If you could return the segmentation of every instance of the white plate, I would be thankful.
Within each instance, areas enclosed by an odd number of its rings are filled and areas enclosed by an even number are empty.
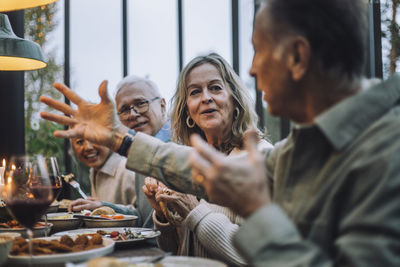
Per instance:
[[[73,214],[65,213],[48,213],[47,216],[47,221],[53,224],[53,229],[52,227],[53,232],[65,231],[67,230],[76,229],[80,226],[81,222],[81,220],[77,218],[72,218]],[[57,219],[56,217],[64,216],[67,215],[71,216],[71,218],[65,219]],[[44,217],[41,219],[44,220]]]
[[[47,228],[44,224],[44,222],[40,222],[44,225],[40,227],[34,227],[33,230],[33,236],[36,237],[41,237],[45,236],[45,234],[49,235],[50,231],[54,224],[50,223],[49,222]],[[13,233],[19,233],[23,236],[21,237],[27,238],[27,232],[26,228],[0,228],[0,233],[10,232]]]
[[[79,229],[61,232],[59,232],[53,235],[53,236],[57,236],[68,235],[73,236],[79,234],[91,234],[95,233],[99,230],[103,230],[108,232],[117,231],[121,233],[126,229],[133,231],[141,232],[141,233],[144,237],[145,238],[140,238],[125,240],[119,240],[115,241],[118,246],[127,244],[126,245],[154,238],[162,234],[158,231],[153,231],[152,229],[148,228],[123,227],[118,227],[120,228],[95,228]]]
[[[114,227],[133,227],[138,217],[133,215],[129,215],[117,214],[118,215],[122,215],[125,217],[122,219],[115,219],[109,220],[99,219],[87,218],[83,218],[84,223],[85,221],[85,225],[87,228]]]
[[[162,267],[227,267],[227,265],[219,261],[215,260],[197,257],[175,256],[168,256],[158,263],[156,264],[137,263],[137,266],[159,266],[160,262]],[[139,261],[146,258],[152,258],[150,257],[132,257],[130,258],[120,258],[119,260],[122,262],[126,262],[135,264],[135,262]],[[72,263],[67,263],[65,267],[86,267],[87,263],[74,264]]]
[[[92,258],[97,257],[103,256],[113,252],[114,247],[115,243],[112,239],[107,238],[103,238],[103,243],[104,247],[78,252],[64,253],[48,255],[32,256],[32,264],[46,264],[55,263],[74,262],[88,260]],[[19,264],[29,264],[30,260],[30,256],[17,256],[9,255],[8,259],[8,263]],[[47,240],[53,240],[61,237],[48,237],[46,238],[40,238]]]

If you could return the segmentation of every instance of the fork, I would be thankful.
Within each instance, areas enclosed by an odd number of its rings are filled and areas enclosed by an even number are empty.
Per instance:
[[[70,179],[69,184],[77,190],[84,199],[87,199],[87,195],[81,190],[80,185],[79,183],[74,180],[71,180]]]
[[[79,183],[74,180],[74,174],[70,173],[72,174],[64,175],[62,175],[62,177],[64,180],[66,182],[76,189],[84,199],[87,199],[87,195],[81,190],[80,185]]]

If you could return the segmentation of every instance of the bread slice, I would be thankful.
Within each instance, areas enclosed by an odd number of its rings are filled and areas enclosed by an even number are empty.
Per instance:
[[[114,210],[111,207],[103,206],[101,207],[100,207],[92,211],[91,216],[98,215],[114,215],[116,214]]]

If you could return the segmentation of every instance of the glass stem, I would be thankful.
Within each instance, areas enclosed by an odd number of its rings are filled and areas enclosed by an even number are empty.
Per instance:
[[[44,234],[45,232],[45,237],[47,237],[48,232],[47,234],[48,226],[47,217],[47,213],[46,211],[45,218],[45,230]]]
[[[29,256],[30,254],[29,266],[32,266],[33,260],[33,247],[32,242],[33,234],[32,230],[28,228],[27,231],[28,236],[29,240]]]

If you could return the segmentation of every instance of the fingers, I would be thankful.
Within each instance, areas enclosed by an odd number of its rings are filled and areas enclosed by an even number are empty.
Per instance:
[[[204,180],[205,173],[211,173],[211,168],[212,168],[211,164],[202,157],[201,157],[197,151],[192,151],[189,155],[189,163],[192,169],[191,171],[192,177],[195,183],[202,185],[202,184]]]
[[[143,185],[142,188],[143,193],[149,198],[153,197],[153,193],[149,191],[146,185]]]
[[[156,189],[157,191],[158,185],[158,181],[155,179],[151,177],[146,177],[145,180],[145,184],[149,192],[155,193]]]
[[[72,129],[60,131],[58,130],[54,132],[54,136],[58,138],[72,138],[83,137],[83,135],[82,131],[80,131],[78,127]]]
[[[109,81],[105,80],[100,84],[99,89],[99,95],[101,99],[101,102],[106,103],[112,102],[108,94],[107,88],[108,82]]]
[[[82,203],[84,200],[80,198],[78,199],[73,201],[69,204],[68,208],[68,212],[79,211],[83,210],[83,207],[82,209],[80,208]]]
[[[41,96],[40,99],[41,102],[46,104],[47,105],[64,113],[65,114],[74,116],[72,115],[74,115],[76,111],[70,106],[62,102],[46,96]]]
[[[55,82],[54,87],[59,91],[72,102],[78,105],[82,102],[85,101],[80,97],[78,95],[65,85],[60,83],[56,83]]]
[[[171,203],[175,202],[181,198],[177,195],[173,194],[174,195],[170,195],[160,192],[159,191],[156,195],[156,201],[158,202],[162,201],[166,203]]]
[[[259,159],[261,155],[258,150],[257,147],[259,139],[257,131],[255,129],[251,129],[246,132],[244,138],[244,146],[247,151],[248,151],[248,155],[250,158],[250,159],[254,161]]]
[[[73,118],[68,117],[64,115],[60,115],[47,112],[41,112],[40,115],[42,118],[47,120],[55,122],[61,124],[71,126],[77,123],[77,121]]]

